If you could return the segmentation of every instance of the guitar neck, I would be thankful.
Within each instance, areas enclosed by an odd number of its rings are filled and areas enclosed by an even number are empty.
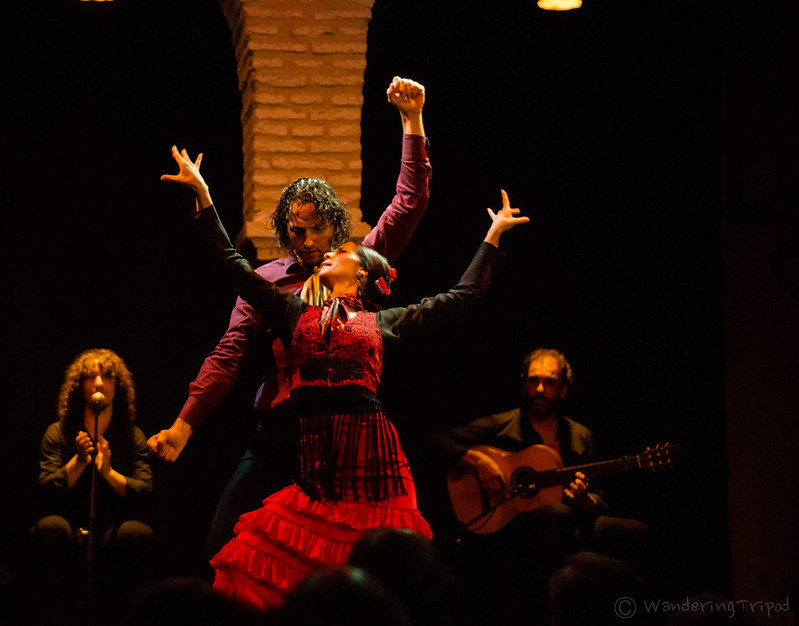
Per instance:
[[[544,487],[560,485],[566,487],[573,481],[576,472],[582,472],[589,479],[615,475],[642,468],[638,455],[618,458],[613,460],[597,462],[555,470],[550,470],[538,472],[536,482],[539,487]]]

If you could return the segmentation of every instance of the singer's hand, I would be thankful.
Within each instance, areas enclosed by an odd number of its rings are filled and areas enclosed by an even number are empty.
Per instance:
[[[77,459],[78,463],[84,465],[88,465],[91,461],[91,456],[94,452],[94,446],[90,437],[85,431],[80,431],[75,438]]]
[[[97,470],[104,478],[108,479],[111,469],[111,452],[110,447],[106,439],[101,435],[99,435],[99,451],[96,457]]]
[[[192,433],[191,426],[179,417],[170,429],[163,430],[149,438],[148,442],[151,452],[163,460],[168,462],[172,462],[176,461],[187,443]]]

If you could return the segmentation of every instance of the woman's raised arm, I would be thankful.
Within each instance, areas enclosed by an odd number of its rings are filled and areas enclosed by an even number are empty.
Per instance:
[[[177,175],[162,175],[161,180],[168,182],[175,182],[193,190],[196,198],[196,210],[193,216],[204,238],[207,248],[217,267],[223,270],[242,298],[247,302],[267,321],[275,328],[291,331],[299,316],[303,301],[292,293],[281,289],[258,274],[247,260],[242,256],[231,242],[214,208],[208,188],[199,171],[202,158],[202,153],[193,162],[185,149],[178,151],[177,146],[172,146],[172,155],[180,168]]]
[[[426,332],[447,326],[454,318],[467,310],[483,297],[501,266],[505,254],[497,248],[502,233],[520,224],[529,223],[529,217],[519,216],[520,209],[511,207],[507,193],[502,189],[503,208],[496,212],[489,208],[488,212],[492,223],[484,240],[468,268],[456,286],[449,290],[404,308],[399,307],[378,312],[378,323],[384,338],[403,339],[419,332]]]

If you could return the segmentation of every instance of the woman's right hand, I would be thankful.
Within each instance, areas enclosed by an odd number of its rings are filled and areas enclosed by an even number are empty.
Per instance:
[[[199,171],[203,156],[201,152],[194,161],[191,160],[186,149],[179,151],[173,144],[172,149],[172,155],[179,167],[179,173],[174,175],[165,174],[160,177],[162,181],[178,183],[195,191],[197,199],[197,209],[208,208],[212,203],[208,187]]]
[[[520,209],[511,207],[508,195],[505,190],[501,190],[503,206],[499,211],[495,212],[490,208],[486,210],[493,221],[486,236],[485,241],[495,246],[498,246],[500,235],[504,232],[520,224],[524,224],[529,222],[529,217],[523,216],[519,216]]]

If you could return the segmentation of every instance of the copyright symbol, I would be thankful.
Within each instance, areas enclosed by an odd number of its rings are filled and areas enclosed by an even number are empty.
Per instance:
[[[616,616],[622,619],[627,619],[632,617],[635,615],[637,608],[635,601],[629,597],[624,596],[617,599],[614,605],[614,609]]]

